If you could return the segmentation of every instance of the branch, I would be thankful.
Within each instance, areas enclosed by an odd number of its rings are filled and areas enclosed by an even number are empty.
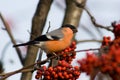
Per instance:
[[[32,34],[36,37],[40,36],[43,30],[46,20],[47,16],[51,6],[53,0],[39,0],[36,11],[33,17],[32,21],[32,25],[31,34]],[[33,46],[28,46],[28,49],[26,57],[24,66],[26,66],[34,63],[35,62],[38,51],[38,48]],[[32,76],[32,73],[30,72],[28,73],[26,73],[22,74],[21,80],[31,80]],[[31,35],[30,40],[33,40],[35,38],[32,36]]]
[[[51,25],[50,24],[50,20],[49,22],[49,26],[46,33],[48,33],[50,29]]]
[[[73,0],[65,0],[66,2],[66,7],[65,16],[63,22],[63,24],[71,24],[77,27],[79,23],[82,13],[83,9],[79,8],[74,4]],[[86,1],[87,0],[77,0],[80,1],[82,5],[85,5]]]
[[[101,40],[80,40],[75,42],[77,42],[77,44],[85,42],[97,42],[101,43],[103,41]]]
[[[38,56],[37,62],[41,62],[43,53],[43,50],[41,48]],[[42,65],[37,65],[39,67]]]
[[[96,50],[100,50],[100,48],[96,48],[92,49],[90,49],[78,50],[74,52],[79,52],[90,51]]]
[[[92,14],[88,11],[89,10],[80,3],[76,1],[74,1],[77,7],[84,9],[88,14],[89,15],[92,22],[96,27],[102,28],[112,32],[114,30],[110,29],[110,26],[104,26],[100,24],[97,23],[95,17],[94,19],[94,15],[93,17]]]
[[[55,58],[61,55],[55,55],[57,56],[53,56],[42,61],[41,62],[37,62],[33,64],[26,66],[20,69],[15,71],[2,74],[0,74],[0,80],[6,79],[7,78],[15,74],[23,72],[24,73],[31,72],[35,70],[33,67],[33,66],[37,64],[41,65],[47,62],[48,62],[48,60]]]
[[[35,69],[32,67],[35,66],[37,64],[41,65],[46,63],[46,61],[47,63],[49,59],[50,60],[60,56],[64,54],[57,54],[59,55],[55,55],[44,60],[40,62],[37,62],[35,63],[24,67],[15,71],[10,72],[2,74],[0,74],[0,80],[3,80],[15,74],[23,72],[24,73],[33,72]],[[81,52],[93,50],[99,50],[101,48],[96,48],[92,49],[88,49],[73,51],[76,52]],[[68,54],[70,53],[65,53]],[[72,52],[72,51],[71,50],[71,52]]]
[[[16,45],[16,42],[11,32],[9,24],[7,23],[5,19],[0,12],[0,17],[3,23],[8,34],[13,44]],[[15,47],[15,49],[18,55],[22,65],[23,65],[24,62],[22,57],[20,49],[17,47]]]

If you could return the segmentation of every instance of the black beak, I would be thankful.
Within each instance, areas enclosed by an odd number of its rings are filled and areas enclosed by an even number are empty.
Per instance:
[[[73,33],[75,33],[79,31],[76,29],[72,29]]]

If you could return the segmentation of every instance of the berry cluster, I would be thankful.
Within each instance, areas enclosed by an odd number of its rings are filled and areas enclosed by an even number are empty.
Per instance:
[[[111,37],[109,36],[107,37],[105,36],[103,37],[102,46],[106,46],[110,44],[109,43],[111,42]]]
[[[102,73],[106,73],[110,75],[113,79],[114,80],[120,80],[116,77],[119,76],[120,76],[120,52],[119,54],[120,50],[120,45],[119,47],[116,45],[112,45],[110,48],[109,52],[107,54],[103,54],[100,59],[100,60],[102,63],[101,67],[100,65],[100,70]]]
[[[120,76],[120,55],[119,51],[120,53],[120,48],[119,48],[116,46],[112,46],[110,49],[110,50],[108,54],[104,54],[101,56],[102,66],[101,71],[104,73],[109,72],[109,74],[119,74]]]
[[[101,72],[105,74],[109,74],[113,80],[120,80],[120,76],[119,78],[120,74],[120,43],[119,45],[120,41],[120,38],[118,38],[112,41],[112,43],[110,40],[110,39],[111,38],[107,37],[102,38],[104,39],[102,43],[103,43],[102,46],[103,49],[105,45],[106,46],[109,46],[109,49],[107,53],[104,53],[104,52],[100,55],[98,56],[94,54],[91,54],[87,53],[87,57],[81,60],[78,60],[78,62],[80,66],[81,72],[85,72],[89,75],[93,75],[94,73],[94,76],[97,75],[98,72]],[[107,45],[110,43],[110,42],[113,44],[111,45]]]
[[[99,54],[97,55],[105,54],[109,52],[109,47],[112,43],[111,39],[108,35],[108,37],[104,36],[103,39],[101,47],[99,51]]]
[[[74,58],[75,58],[76,54],[75,50],[76,48],[76,42],[74,40],[71,45],[71,46],[60,52],[55,53],[58,54],[62,54],[60,56],[60,60],[64,60],[69,63],[71,63]]]
[[[89,75],[91,75],[97,71],[97,72],[101,72],[106,74],[106,73],[110,75],[113,79],[114,80],[118,80],[120,79],[115,79],[116,77],[114,76],[118,75],[116,76],[120,76],[120,52],[119,54],[120,50],[120,47],[119,49],[115,49],[117,48],[113,46],[108,54],[101,54],[103,55],[99,57],[94,54],[87,54],[87,58],[80,60],[78,60],[78,62],[80,65],[81,72],[85,72]]]
[[[120,38],[120,23],[117,24],[115,21],[113,24],[112,22],[113,29],[114,27],[113,32],[115,36],[115,38],[116,40],[119,36]]]
[[[72,65],[71,65],[64,60],[60,61],[59,61],[57,66],[53,67],[46,68],[46,66],[42,66],[41,68],[37,70],[37,73],[35,77],[37,79],[44,78],[46,80],[75,80],[79,77],[80,73],[80,70],[78,66],[72,67]]]
[[[106,51],[102,51],[101,50],[102,54],[103,55],[97,56],[94,54],[87,54],[87,58],[80,60],[78,60],[79,65],[80,63],[80,68],[82,72],[85,72],[90,75],[95,74],[94,76],[98,73],[96,72],[101,72],[105,74],[109,74],[113,80],[120,80],[120,76],[119,78],[120,74],[120,24],[116,24],[116,22],[111,25],[114,27],[113,32],[115,36],[115,38],[112,42],[110,39],[110,37],[104,37],[103,40],[102,44],[101,49],[103,49],[107,47],[108,47],[108,49],[106,53],[104,52]]]
[[[94,54],[90,53],[91,54],[87,53],[87,57],[82,59],[83,60],[78,60],[78,64],[80,65],[80,70],[81,72],[85,72],[89,75],[91,75],[91,74],[95,72],[93,71],[97,71],[95,70],[99,69],[100,65],[101,67],[102,62],[98,60],[100,59]]]

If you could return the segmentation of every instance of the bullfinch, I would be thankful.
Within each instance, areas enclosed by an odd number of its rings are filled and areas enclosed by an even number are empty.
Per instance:
[[[49,54],[49,53],[53,53],[63,50],[68,47],[70,46],[72,39],[74,35],[74,33],[78,32],[77,31],[76,27],[72,26],[74,25],[67,24],[65,26],[64,24],[61,28],[57,29],[45,34],[38,37],[31,41],[21,44],[13,45],[13,47],[23,46],[30,45],[34,45],[40,48],[45,51],[45,52]]]

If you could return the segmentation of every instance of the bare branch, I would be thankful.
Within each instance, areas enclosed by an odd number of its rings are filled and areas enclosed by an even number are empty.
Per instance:
[[[40,50],[38,60],[36,61],[41,62],[43,53],[43,50]],[[37,65],[39,67],[42,65]]]
[[[92,22],[96,27],[102,28],[112,32],[113,30],[109,28],[111,27],[108,26],[104,26],[100,24],[97,23],[96,20],[93,15],[89,12],[87,8],[85,7],[80,3],[76,1],[74,1],[77,7],[78,5],[79,8],[83,8],[88,14],[89,15]]]
[[[33,64],[26,66],[18,70],[12,72],[1,74],[0,75],[0,80],[6,79],[7,78],[15,74],[23,72],[24,73],[34,71],[34,70],[33,66],[37,64],[41,65],[47,62],[48,62],[48,60],[55,58],[61,55],[55,55],[57,56],[53,56],[46,59],[40,62],[37,62]]]
[[[13,44],[16,45],[16,42],[11,32],[9,24],[8,24],[2,14],[0,12],[0,17],[3,23],[8,34]],[[17,47],[15,47],[15,49],[18,55],[22,65],[23,65],[24,62],[22,57],[20,49]]]
[[[73,0],[66,0],[66,9],[65,16],[63,22],[63,24],[71,24],[77,27],[79,23],[82,13],[83,9],[82,8],[78,8],[74,3]],[[80,1],[82,5],[85,5],[86,1],[87,0],[77,0]]]
[[[101,43],[103,41],[101,40],[80,40],[76,41],[77,43],[77,44],[85,42],[97,42]]]
[[[46,33],[48,33],[51,26],[50,24],[50,20],[49,22],[49,26]]]
[[[78,50],[74,52],[79,52],[90,51],[96,50],[100,50],[100,48],[96,48],[92,49],[90,49]]]

